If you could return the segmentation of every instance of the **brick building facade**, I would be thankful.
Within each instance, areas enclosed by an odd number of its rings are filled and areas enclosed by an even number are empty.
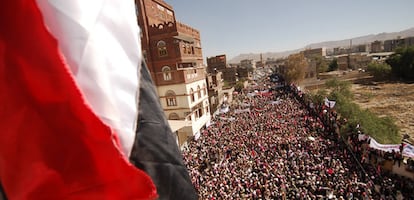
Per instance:
[[[209,57],[207,59],[207,72],[210,73],[216,73],[217,71],[221,71],[227,67],[226,55],[217,55],[219,56]]]
[[[205,67],[203,64],[203,58],[199,31],[185,24],[176,21],[175,13],[172,7],[162,0],[136,0],[138,15],[138,22],[142,33],[141,38],[143,54],[154,81],[156,85],[161,104],[168,119],[173,120],[179,120],[191,122],[191,126],[186,126],[177,131],[180,145],[186,141],[188,137],[196,136],[204,125],[210,121],[208,96],[207,91],[208,90],[205,77]]]

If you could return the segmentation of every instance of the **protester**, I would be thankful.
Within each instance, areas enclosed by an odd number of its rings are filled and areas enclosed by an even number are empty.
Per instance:
[[[373,181],[362,173],[344,146],[333,133],[329,132],[330,128],[325,126],[320,119],[311,114],[288,87],[278,91],[274,91],[269,95],[261,95],[257,92],[253,95],[237,95],[231,110],[218,116],[212,125],[205,130],[197,141],[191,141],[184,153],[184,158],[195,186],[201,199],[303,199],[336,198],[378,199],[380,195],[375,190]]]

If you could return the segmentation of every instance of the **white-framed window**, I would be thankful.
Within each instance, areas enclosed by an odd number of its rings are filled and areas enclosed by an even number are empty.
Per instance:
[[[165,66],[162,68],[163,76],[164,80],[165,80],[167,81],[172,79],[171,72],[171,68],[169,66]]]
[[[195,94],[193,88],[190,88],[190,90],[191,102],[194,102],[195,100]]]
[[[200,86],[197,86],[197,89],[198,99],[202,98],[201,97],[201,90]]]
[[[203,89],[202,87],[203,95],[204,97],[207,93],[207,88],[205,83],[203,83]]]
[[[177,106],[177,104],[176,95],[174,91],[170,90],[168,92],[167,90],[165,97],[166,95],[166,100],[167,106]]]

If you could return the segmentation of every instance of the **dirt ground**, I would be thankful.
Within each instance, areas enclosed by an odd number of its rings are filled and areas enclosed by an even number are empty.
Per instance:
[[[400,129],[400,133],[402,134],[406,133],[410,135],[411,142],[414,138],[414,83],[378,83],[370,81],[362,84],[352,84],[352,90],[354,93],[354,98],[355,102],[359,104],[363,108],[367,108],[371,111],[381,116],[390,116],[395,119],[396,124]]]

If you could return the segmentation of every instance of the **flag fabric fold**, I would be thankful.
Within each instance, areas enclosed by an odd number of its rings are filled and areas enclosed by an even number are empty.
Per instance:
[[[98,90],[113,90],[118,91],[110,79],[102,79],[103,76],[88,76],[97,73],[104,73],[115,76],[119,72],[116,67],[139,67],[131,65],[135,62],[139,62],[139,58],[132,58],[137,51],[129,52],[130,48],[124,49],[123,55],[114,53],[115,58],[109,59],[100,56],[111,56],[111,52],[99,45],[111,33],[88,34],[88,41],[82,50],[72,58],[67,53],[64,46],[53,30],[63,33],[70,31],[54,27],[58,21],[46,25],[43,17],[49,18],[55,16],[47,14],[51,6],[45,10],[39,9],[39,5],[33,0],[13,0],[0,7],[0,127],[2,131],[0,135],[0,181],[8,199],[153,199],[157,198],[156,189],[150,177],[130,164],[126,157],[133,142],[125,138],[134,138],[134,119],[128,119],[129,124],[125,125],[123,109],[119,107],[113,97],[122,96],[121,103],[125,103],[124,93],[134,91],[134,86],[121,81],[121,87],[129,88],[129,91],[102,93]],[[117,10],[105,4],[111,1],[88,1],[90,6],[100,8],[99,13],[103,14],[108,13],[115,14],[121,10],[122,6],[133,6],[133,3],[123,4],[128,1],[116,2],[123,5]],[[87,10],[75,10],[82,7],[79,1],[68,1],[76,3],[73,7],[66,5],[69,10],[64,14],[76,12],[87,15]],[[107,25],[111,26],[123,20],[119,20],[95,23],[98,32],[102,31],[102,27]],[[113,44],[114,50],[119,50],[119,46],[114,39],[119,35],[114,33],[107,43]],[[125,66],[112,61],[127,58],[134,61]],[[90,79],[97,82],[86,82],[84,88],[78,76],[82,76],[83,80]],[[79,44],[76,37],[67,36],[75,46]],[[128,102],[128,108],[136,109],[136,104]],[[136,91],[125,96],[136,98]],[[83,69],[92,65],[102,68]],[[49,1],[57,5],[65,1]],[[91,40],[92,35],[104,38]],[[106,103],[103,105],[95,105],[96,101]],[[74,57],[82,57],[79,64]],[[102,15],[95,19],[108,19]],[[114,95],[107,99],[102,95]],[[131,74],[135,70],[126,70]],[[89,60],[83,58],[93,56]],[[102,54],[93,54],[98,51]]]
[[[141,68],[139,109],[136,140],[132,150],[130,160],[139,168],[147,172],[154,182],[157,188],[157,192],[160,200],[178,199],[183,200],[190,200],[199,199],[189,176],[187,168],[183,163],[182,155],[176,143],[175,137],[173,134],[162,109],[156,90],[152,81],[151,76],[144,62]]]
[[[137,118],[137,103],[138,75],[141,58],[141,51],[135,6],[133,0],[118,1],[97,0],[93,1],[77,0],[36,0],[48,30],[57,40],[59,48],[73,76],[87,103],[103,122],[108,125],[119,134],[122,152],[129,156],[135,136],[135,125]]]

